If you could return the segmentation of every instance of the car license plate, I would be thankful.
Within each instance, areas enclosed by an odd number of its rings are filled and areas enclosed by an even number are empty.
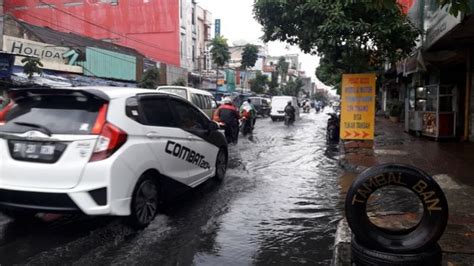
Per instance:
[[[21,160],[43,162],[47,162],[51,163],[56,161],[58,157],[56,153],[61,153],[64,149],[65,144],[59,143],[55,144],[50,142],[41,142],[21,141],[17,141],[11,140],[9,142],[10,152],[13,158],[17,160]]]

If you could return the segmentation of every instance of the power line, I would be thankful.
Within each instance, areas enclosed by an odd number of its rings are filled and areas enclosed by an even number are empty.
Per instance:
[[[70,29],[60,25],[52,23],[46,20],[40,18],[36,16],[27,13],[25,14],[34,18],[38,19],[42,21],[48,22],[55,26],[66,30],[76,34],[80,35],[79,33],[75,32]],[[123,61],[129,63],[137,63],[128,60],[124,58],[122,58],[109,54],[96,50],[95,51],[95,52],[115,58]],[[73,47],[87,47],[83,45],[76,42],[71,41],[67,41],[73,44],[75,44],[78,46],[70,46]],[[94,47],[92,47],[95,48],[102,49],[104,48]],[[9,24],[15,26],[17,26],[14,24]],[[68,47],[67,45],[65,46],[61,46],[64,47]],[[95,41],[99,41],[101,40],[97,40]],[[108,50],[106,49],[104,49],[104,50]],[[132,55],[127,55],[130,56]]]
[[[98,24],[86,20],[72,13],[66,11],[62,9],[58,8],[54,5],[50,3],[48,3],[42,0],[38,1],[52,8],[70,16],[89,24],[99,28],[106,31],[117,35],[129,40],[134,41],[138,43],[143,44],[156,49],[168,52],[170,52],[177,55],[181,55],[181,53],[177,52],[174,50],[165,49],[154,45],[150,43],[133,38],[129,37],[126,35],[111,30]]]

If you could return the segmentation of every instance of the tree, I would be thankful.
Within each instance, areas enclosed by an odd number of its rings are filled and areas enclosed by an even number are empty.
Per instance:
[[[317,91],[313,96],[312,98],[317,101],[319,101],[326,105],[329,103],[328,93],[326,92],[321,91]]]
[[[271,78],[270,82],[268,84],[269,89],[267,93],[273,96],[279,95],[280,93],[278,81],[278,72],[276,71],[272,71]]]
[[[287,76],[289,68],[289,63],[287,62],[286,61],[285,57],[281,56],[276,66],[276,69],[281,78],[281,83],[285,83],[286,81]]]
[[[42,68],[43,66],[39,58],[33,57],[26,57],[22,59],[21,62],[24,63],[23,72],[27,75],[30,80],[32,79],[34,74],[36,73],[41,74],[42,72],[41,66]]]
[[[219,67],[223,67],[230,59],[230,54],[229,47],[227,43],[227,39],[221,36],[218,36],[211,40],[211,46],[210,52],[212,57],[212,61]]]
[[[244,70],[254,67],[258,59],[258,57],[259,49],[257,45],[251,44],[246,44],[243,50],[242,56],[241,69]]]
[[[159,69],[155,67],[146,70],[139,83],[138,82],[138,87],[143,88],[151,89],[155,89],[158,87],[159,83]]]
[[[256,94],[260,94],[264,93],[268,83],[269,83],[268,80],[267,76],[262,74],[260,71],[257,71],[256,76],[255,78],[250,80],[249,82],[251,91],[255,92]]]
[[[286,84],[282,86],[282,93],[285,95],[298,97],[299,94],[304,85],[304,84],[301,79],[297,78],[296,80],[290,79]]]
[[[179,78],[175,81],[174,81],[172,85],[179,86],[186,86],[187,84],[186,80],[183,78],[181,77]]]
[[[281,40],[299,46],[304,52],[318,54],[322,58],[318,75],[325,84],[339,86],[338,79],[341,73],[353,73],[357,71],[366,72],[378,67],[387,62],[395,62],[406,56],[411,52],[420,33],[407,19],[398,5],[395,1],[383,0],[361,1],[339,0],[330,1],[319,0],[286,1],[276,0],[255,0],[254,11],[257,20],[262,24],[264,32],[263,41]],[[355,68],[353,64],[359,64]]]

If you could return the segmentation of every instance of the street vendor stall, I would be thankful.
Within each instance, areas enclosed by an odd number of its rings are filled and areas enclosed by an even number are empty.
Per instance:
[[[411,88],[409,92],[409,110],[408,114],[409,120],[408,124],[410,130],[414,131],[423,135],[437,139],[442,138],[456,137],[456,120],[457,112],[456,108],[457,94],[457,88],[452,85],[442,85],[436,84],[434,85],[429,85]]]

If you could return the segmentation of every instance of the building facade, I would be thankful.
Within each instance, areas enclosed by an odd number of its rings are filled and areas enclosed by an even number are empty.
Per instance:
[[[384,106],[390,105],[389,100],[401,100],[405,107],[405,130],[437,139],[446,138],[474,141],[474,102],[472,58],[472,47],[474,47],[474,17],[471,12],[461,13],[455,16],[447,12],[447,8],[440,8],[437,0],[398,0],[408,17],[423,33],[420,37],[418,43],[411,56],[393,66],[387,71],[389,79],[384,85],[382,92],[383,98],[388,99]],[[474,5],[472,1],[470,9],[474,10]]]

